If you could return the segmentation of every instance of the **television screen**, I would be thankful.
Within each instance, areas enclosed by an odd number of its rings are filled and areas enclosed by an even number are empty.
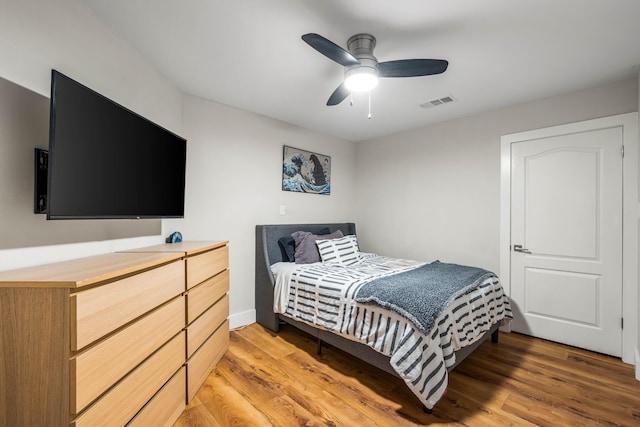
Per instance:
[[[47,193],[47,219],[179,218],[184,216],[185,175],[186,161],[186,140],[163,128],[60,73],[53,69],[51,87],[50,130]]]

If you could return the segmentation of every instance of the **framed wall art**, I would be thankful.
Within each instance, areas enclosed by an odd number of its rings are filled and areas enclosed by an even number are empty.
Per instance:
[[[284,145],[283,150],[282,183],[282,190],[287,191],[329,195],[331,188],[331,157],[324,155],[299,149]]]

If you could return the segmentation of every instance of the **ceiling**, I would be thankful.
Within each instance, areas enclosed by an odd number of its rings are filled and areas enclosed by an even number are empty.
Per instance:
[[[398,0],[230,0],[83,0],[106,25],[136,48],[140,53],[183,92],[351,141],[361,141],[523,102],[603,84],[638,73],[640,61],[640,0]],[[380,62],[399,59],[428,58],[449,60],[449,68],[443,75],[384,79],[371,93],[371,119],[367,118],[368,94],[355,94],[352,107],[347,99],[338,106],[328,107],[325,102],[343,79],[343,67],[322,55],[301,40],[301,34],[315,32],[344,47],[349,36],[362,32],[373,34],[378,41],[374,53]],[[420,108],[422,103],[451,95],[456,101],[436,107]]]

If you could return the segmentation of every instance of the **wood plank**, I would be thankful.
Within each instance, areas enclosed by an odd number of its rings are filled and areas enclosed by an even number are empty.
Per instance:
[[[628,426],[640,425],[640,383],[634,379],[634,369],[617,359],[514,333],[501,335],[499,343],[486,342],[451,373],[448,392],[435,407],[431,415],[424,414],[417,399],[400,379],[371,367],[349,355],[326,345],[321,356],[316,355],[316,341],[309,336],[292,328],[285,328],[277,335],[255,324],[232,332],[229,349],[194,400],[198,409],[186,410],[176,425],[213,425],[230,425],[237,420],[242,425],[252,425],[252,417],[256,416],[256,425],[298,426],[303,425],[374,425],[382,426],[455,425],[473,426],[502,425],[532,426],[537,425],[605,425]]]
[[[288,372],[279,361],[263,353],[256,354],[252,351],[257,350],[236,334],[230,334],[230,350],[233,346],[233,353],[223,357],[224,363],[220,362],[216,368],[217,375],[227,379],[232,379],[234,387],[245,396],[250,396],[253,402],[265,404],[275,396],[282,394],[282,389],[292,381]]]
[[[186,279],[187,283],[187,290],[209,278],[223,271],[229,267],[229,246],[222,246],[213,250],[201,253],[187,258],[187,275]]]
[[[178,295],[184,291],[185,281],[184,261],[180,260],[105,285],[72,294],[71,299],[71,350],[76,351],[122,326]]]
[[[556,361],[552,364],[538,356],[532,356],[528,368],[515,370],[509,374],[508,387],[518,387],[521,395],[527,394],[537,399],[546,406],[559,414],[567,412],[573,413],[572,417],[580,417],[587,423],[594,422],[601,417],[630,421],[634,406],[630,406],[627,394],[633,390],[621,390],[620,385],[604,372],[597,377],[591,369],[583,369],[566,361]],[[506,360],[503,355],[495,354],[487,364],[478,363],[479,371],[486,371],[492,369],[493,361],[498,361],[507,367],[514,360]],[[607,389],[606,398],[602,396],[602,389]],[[512,396],[505,404],[510,404],[514,400]],[[583,407],[584,402],[590,402],[589,406]]]
[[[137,254],[125,253],[111,253],[95,256],[7,271],[0,272],[0,287],[12,287],[61,288],[80,289],[106,281],[116,279],[164,264],[180,258],[182,254],[176,253],[141,253]]]
[[[469,373],[469,367],[466,366],[458,372],[454,371],[449,377],[449,390],[464,390],[466,396],[475,401],[480,405],[485,406],[489,406],[493,408],[500,408],[509,396],[510,392],[506,388],[500,387],[496,384],[481,377],[474,376],[474,373]]]
[[[235,386],[229,383],[215,371],[209,376],[198,392],[198,398],[201,404],[189,407],[176,422],[175,426],[239,426],[272,427],[271,423],[260,410],[250,403],[236,390]]]
[[[234,358],[219,366],[217,372],[228,379],[233,375],[235,387],[246,396],[250,396],[251,401],[260,402],[267,406],[274,395],[286,396],[316,419],[326,423],[335,423],[339,425],[377,425],[368,413],[376,413],[380,411],[392,412],[396,409],[375,398],[375,394],[366,396],[359,394],[355,397],[350,391],[357,387],[356,380],[318,366],[314,357],[303,351],[295,351],[285,357],[278,360],[270,357],[258,347],[243,339],[235,339],[234,344]],[[352,406],[347,403],[360,400],[359,411],[354,411]],[[323,393],[326,388],[339,391],[338,393],[328,394]],[[322,399],[310,398],[313,393],[323,395]],[[300,389],[296,384],[304,384],[304,389]],[[256,372],[255,366],[260,366],[260,371]],[[345,411],[339,411],[337,407],[342,407]],[[271,421],[276,422],[277,418]]]
[[[71,359],[71,408],[72,414],[77,414],[91,402],[124,376],[166,342],[184,328],[185,316],[184,297],[179,297],[114,334]],[[114,358],[114,354],[120,357]]]
[[[136,414],[154,395],[180,368],[184,362],[185,333],[181,332],[156,352],[147,360],[135,369],[72,422],[73,427],[91,427],[99,425],[126,425]],[[178,394],[184,403],[184,392]]]
[[[369,422],[371,425],[394,426],[410,425],[427,421],[427,415],[422,412],[419,405],[415,405],[415,411],[405,411],[405,416],[410,419],[395,418],[398,411],[402,409],[402,405],[391,396],[384,396],[367,387],[362,387],[357,376],[351,376],[351,372],[336,371],[331,364],[325,364],[321,358],[316,361],[311,355],[301,352],[295,352],[283,359],[283,364],[290,370],[296,367],[304,374],[301,379],[308,384],[314,384],[320,390],[331,390],[331,395],[338,399],[340,410],[335,408],[343,422],[348,422],[352,425],[364,425]],[[387,419],[394,419],[390,424]]]
[[[477,399],[472,398],[455,390],[450,389],[435,407],[426,424],[439,423],[477,427],[496,426],[512,426],[533,427],[538,425],[530,423],[507,412],[502,409],[502,404],[494,405],[492,401],[487,401],[481,402]],[[456,410],[440,410],[440,407],[445,405]]]
[[[187,357],[191,357],[195,351],[199,348],[214,331],[219,328],[229,315],[229,296],[225,296],[187,327]]]
[[[126,250],[121,252],[137,253],[142,252],[180,253],[187,256],[195,255],[199,253],[204,252],[224,246],[228,245],[229,241],[184,241],[176,243],[168,243]]]
[[[190,289],[187,294],[187,323],[190,323],[199,316],[221,298],[229,291],[229,271],[226,270],[219,274]]]
[[[620,364],[618,359],[608,356],[594,353],[590,354],[586,354],[583,352],[570,351],[567,365],[573,369],[583,374],[588,376],[593,380],[597,380],[604,377],[613,380],[614,384],[622,389],[634,388],[638,381],[628,375],[628,365]]]
[[[0,288],[0,312],[2,316],[0,323],[0,426],[49,426],[68,425],[69,419],[69,366],[68,362],[69,352],[69,291],[65,289],[4,289]]]
[[[126,427],[146,427],[150,426],[159,427],[170,427],[180,416],[185,409],[186,391],[185,393],[186,377],[186,369],[184,366],[158,393],[135,417]]]
[[[243,328],[241,336],[246,341],[261,349],[270,356],[276,359],[286,356],[299,349],[299,346],[292,347],[291,340],[285,340],[281,334],[285,334],[286,333],[284,329],[280,333],[276,333],[264,328],[246,327]],[[300,336],[299,334],[295,334],[296,336]],[[236,334],[237,336],[241,334]]]
[[[363,362],[359,359],[336,349],[330,345],[324,343],[322,355],[317,358],[329,368],[349,377],[357,378],[359,383],[363,384],[375,391],[376,393],[383,394],[395,389],[401,383],[404,387],[404,382],[389,373]]]
[[[210,412],[210,408],[202,404],[191,406],[192,407],[187,407],[178,420],[175,422],[174,427],[211,427],[234,426],[244,426],[255,425],[250,423],[252,423],[251,414],[246,414],[247,418],[239,417],[240,422],[235,423],[236,418],[231,422],[222,424],[218,420],[224,418],[221,416],[215,416]],[[251,409],[256,410],[252,406]],[[240,415],[245,415],[244,413]]]
[[[338,397],[327,392],[315,383],[306,381],[304,376],[289,377],[292,373],[283,366],[279,366],[276,360],[263,359],[263,364],[257,366],[250,361],[263,358],[258,354],[253,354],[240,350],[236,345],[233,357],[225,358],[225,363],[220,363],[215,371],[229,383],[249,402],[259,408],[264,415],[271,415],[273,411],[264,409],[273,403],[273,398],[277,396],[287,396],[313,418],[321,420],[326,425],[374,425],[372,420],[362,416],[359,412],[355,412],[356,418],[347,413],[352,411]],[[276,420],[269,417],[270,425]],[[305,414],[298,417],[305,418]],[[292,383],[296,385],[290,387]]]
[[[227,350],[229,345],[229,323],[227,319],[207,340],[195,353],[187,362],[187,401],[190,401],[196,394],[199,389],[215,366]]]
[[[296,402],[290,397],[285,395],[275,397],[266,405],[262,409],[271,421],[272,425],[285,426],[310,426],[324,427],[329,424],[323,419],[312,414]]]

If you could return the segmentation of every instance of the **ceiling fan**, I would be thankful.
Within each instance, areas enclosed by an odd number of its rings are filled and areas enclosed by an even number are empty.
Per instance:
[[[348,39],[346,50],[322,36],[314,33],[309,33],[302,36],[304,41],[319,52],[345,67],[345,80],[336,89],[329,98],[327,102],[328,106],[339,105],[351,92],[368,91],[377,85],[379,77],[410,77],[432,75],[443,73],[448,68],[448,61],[437,59],[410,59],[379,62],[373,54],[373,50],[377,44],[374,36],[364,33],[356,34]]]

